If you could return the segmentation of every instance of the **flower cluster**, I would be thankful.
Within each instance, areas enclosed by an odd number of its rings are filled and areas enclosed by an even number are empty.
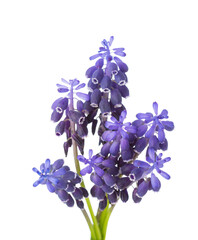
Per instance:
[[[85,103],[95,109],[95,111],[99,111],[101,115],[100,134],[102,134],[104,126],[104,122],[107,116],[111,114],[118,118],[120,114],[125,108],[122,102],[122,98],[125,98],[129,96],[129,90],[126,86],[128,79],[126,73],[128,71],[128,67],[121,59],[114,55],[122,56],[123,58],[126,54],[124,52],[124,48],[115,48],[111,50],[111,46],[114,38],[112,36],[108,42],[105,38],[102,42],[103,47],[100,47],[99,52],[91,57],[89,58],[92,60],[99,58],[94,65],[87,69],[86,76],[89,80],[87,85],[89,90],[90,100]]]
[[[62,202],[66,204],[67,206],[72,207],[74,204],[74,199],[75,199],[77,206],[82,209],[84,208],[83,197],[88,197],[88,193],[86,189],[81,187],[77,187],[76,185],[80,183],[81,183],[81,177],[76,173],[70,170],[71,169],[67,166],[63,166],[64,164],[64,160],[62,159],[57,160],[52,164],[50,164],[50,160],[48,159],[43,163],[42,163],[39,171],[37,168],[33,168],[34,173],[35,172],[39,175],[39,179],[33,184],[34,188],[40,184],[46,184],[46,185],[48,189],[51,193],[56,193]]]
[[[57,98],[52,105],[52,109],[53,111],[51,116],[51,120],[58,123],[55,129],[55,133],[58,137],[64,133],[66,134],[67,140],[64,144],[64,148],[65,154],[67,157],[69,147],[73,146],[72,145],[72,139],[78,142],[78,146],[81,153],[83,154],[84,142],[83,138],[88,134],[87,126],[88,122],[84,110],[84,105],[83,101],[89,101],[89,95],[85,93],[78,91],[85,87],[86,83],[80,83],[80,81],[76,79],[68,81],[62,78],[62,82],[66,85],[61,84],[57,84],[59,94],[60,93],[64,93],[65,97]],[[75,122],[77,126],[76,133],[72,133],[71,125],[71,121]],[[74,110],[74,99],[77,99],[76,110]]]
[[[142,198],[148,190],[159,191],[161,185],[160,181],[154,173],[154,170],[167,180],[171,177],[161,169],[164,165],[164,163],[170,161],[170,157],[162,159],[162,153],[157,154],[158,150],[166,151],[168,146],[165,134],[165,130],[170,131],[174,129],[174,124],[170,121],[162,121],[168,118],[168,114],[167,110],[163,110],[158,116],[158,105],[155,101],[153,105],[155,116],[151,113],[140,113],[136,115],[138,119],[131,123],[129,122],[124,123],[127,114],[126,110],[122,111],[118,120],[114,117],[109,118],[112,121],[106,121],[105,126],[108,129],[102,133],[101,139],[104,143],[99,154],[93,156],[93,151],[89,150],[89,159],[87,159],[83,156],[79,155],[78,160],[88,165],[80,171],[82,175],[89,174],[91,173],[90,179],[95,184],[91,191],[92,196],[97,197],[101,202],[101,210],[106,207],[107,201],[106,196],[108,196],[108,200],[114,205],[120,197],[123,202],[125,202],[129,199],[127,188],[132,185],[134,186],[132,197],[135,203],[140,202]],[[136,160],[144,149],[146,149],[146,161]]]
[[[161,187],[160,177],[170,180],[170,175],[163,170],[165,163],[170,161],[171,157],[163,157],[163,153],[168,149],[168,143],[166,132],[174,130],[174,123],[168,120],[168,111],[165,109],[159,112],[157,102],[153,103],[154,114],[150,112],[142,113],[137,113],[135,121],[126,121],[127,111],[123,103],[123,98],[129,97],[129,90],[126,85],[128,81],[127,75],[128,67],[120,57],[125,57],[124,48],[112,48],[113,37],[108,41],[104,39],[98,53],[90,57],[90,60],[96,60],[94,65],[87,69],[86,76],[88,79],[87,84],[83,83],[76,79],[68,80],[62,79],[62,84],[57,84],[58,91],[62,96],[54,101],[51,107],[52,109],[51,120],[56,123],[55,132],[56,136],[66,135],[66,141],[63,146],[67,158],[69,148],[73,146],[73,151],[76,173],[71,171],[69,167],[64,165],[63,159],[60,159],[51,164],[49,159],[42,163],[39,170],[33,167],[33,171],[39,175],[39,179],[33,184],[34,188],[40,184],[46,185],[49,191],[58,195],[61,201],[71,208],[76,201],[77,206],[81,209],[91,231],[91,239],[96,240],[100,240],[105,239],[106,229],[109,217],[112,211],[113,207],[120,198],[122,202],[126,202],[131,198],[135,203],[139,203],[148,191],[158,192]],[[91,131],[93,136],[97,131],[99,138],[100,151],[96,153],[90,148],[87,159],[84,155],[85,138],[89,133],[89,123],[91,126]],[[83,179],[84,175],[89,175],[93,185],[90,190],[91,195],[99,200],[99,208],[96,216],[94,215],[88,194],[89,190],[85,186]],[[92,223],[84,207],[83,198],[87,198],[86,202],[92,219]],[[87,86],[88,92],[83,94],[82,89]],[[81,168],[83,163],[85,167]]]

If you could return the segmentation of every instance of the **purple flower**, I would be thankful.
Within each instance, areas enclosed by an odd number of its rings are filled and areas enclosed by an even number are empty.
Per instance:
[[[55,122],[57,122],[62,118],[64,110],[66,110],[68,106],[68,99],[66,98],[61,97],[61,98],[56,99],[52,105],[51,107],[53,110],[51,117],[51,120]]]
[[[153,104],[153,108],[155,113],[155,115],[154,117],[152,113],[139,113],[135,116],[140,120],[144,119],[146,124],[151,127],[147,131],[145,135],[146,138],[151,138],[154,134],[156,130],[158,133],[158,139],[160,143],[164,143],[165,139],[165,134],[164,130],[172,131],[174,129],[174,125],[173,122],[169,121],[162,121],[162,119],[167,119],[168,117],[168,112],[165,108],[158,116],[158,105],[155,101]]]
[[[57,83],[58,91],[58,92],[63,93],[67,93],[66,96],[68,98],[72,98],[73,100],[74,95],[79,98],[84,100],[87,101],[89,100],[89,95],[78,91],[79,90],[85,87],[86,84],[85,83],[81,83],[80,85],[80,81],[76,79],[67,81],[68,80],[66,80],[62,78],[61,81],[66,85],[58,84]]]
[[[55,192],[55,185],[57,185],[59,181],[58,177],[53,175],[53,171],[54,172],[51,165],[50,164],[50,160],[48,159],[44,162],[46,163],[41,164],[40,168],[40,172],[37,168],[33,168],[32,170],[37,173],[40,177],[39,178],[36,182],[34,182],[33,186],[35,187],[39,185],[40,184],[46,184],[49,191],[51,192]],[[61,160],[60,159],[57,165],[56,163],[55,171],[63,166],[63,161]]]
[[[104,59],[105,57],[107,60],[108,61],[112,59],[112,55],[115,54],[115,55],[123,57],[127,55],[124,52],[125,49],[123,48],[114,48],[111,50],[110,48],[114,39],[114,38],[115,37],[111,36],[109,41],[108,42],[105,38],[102,42],[102,47],[100,47],[98,53],[90,57],[90,60],[93,60],[99,58],[99,57]]]
[[[39,179],[33,184],[34,188],[40,184],[46,184],[49,191],[53,193],[54,191],[58,196],[67,206],[72,207],[74,204],[74,199],[76,199],[77,206],[80,208],[83,208],[83,204],[81,201],[83,197],[87,197],[89,195],[88,194],[87,190],[81,187],[79,189],[76,185],[80,183],[81,182],[81,178],[74,172],[70,171],[70,169],[68,166],[64,166],[63,167],[64,163],[63,159],[60,159],[51,164],[49,159],[48,159],[43,163],[42,163],[39,171],[37,168],[33,168],[33,171],[37,173],[39,175]]]
[[[136,131],[136,127],[132,126],[130,122],[124,123],[125,117],[126,119],[127,112],[125,109],[121,114],[119,118],[119,122],[115,117],[111,117],[111,122],[106,120],[105,127],[112,131],[107,137],[108,138],[104,139],[104,134],[102,137],[105,141],[109,141],[114,140],[116,136],[120,135],[123,138],[129,138],[128,133],[135,133]],[[114,132],[115,131],[117,132]]]
[[[134,162],[134,166],[140,168],[144,170],[142,174],[142,177],[147,176],[150,174],[151,174],[151,185],[153,190],[158,192],[161,186],[161,185],[159,180],[153,172],[155,169],[156,171],[156,172],[166,179],[170,179],[170,175],[162,170],[160,169],[164,167],[164,163],[168,162],[172,159],[169,157],[162,159],[162,154],[161,152],[158,156],[156,153],[154,149],[153,148],[149,148],[148,151],[148,155],[146,159],[148,161],[146,162],[139,160],[135,160]],[[148,162],[150,163],[147,163]]]
[[[101,162],[102,164],[103,159],[102,157],[95,155],[93,157],[93,151],[91,148],[89,151],[89,159],[87,159],[83,156],[82,155],[78,155],[78,160],[84,163],[84,164],[88,164],[89,165],[85,167],[85,168],[80,171],[81,175],[84,176],[84,175],[92,173],[93,169],[94,169],[97,175],[101,177],[104,175],[104,171],[98,166]]]

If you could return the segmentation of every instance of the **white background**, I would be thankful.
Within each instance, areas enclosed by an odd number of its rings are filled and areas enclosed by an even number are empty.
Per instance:
[[[1,139],[0,152],[0,182],[1,186],[0,211],[1,225],[0,238],[6,240],[16,239],[27,240],[89,239],[89,232],[80,210],[75,207],[70,209],[60,202],[55,194],[50,194],[44,186],[32,187],[32,183],[38,178],[32,171],[32,167],[38,167],[47,157],[53,161],[64,156],[62,145],[65,137],[56,138],[54,134],[55,125],[50,121],[51,110],[50,105],[59,95],[56,90],[56,83],[60,82],[61,77],[68,79],[78,78],[82,81],[87,82],[83,72],[94,63],[89,62],[89,56],[96,53],[102,40],[111,36],[116,36],[112,47],[125,47],[127,55],[125,61],[129,67],[128,77],[129,81],[128,85],[131,95],[124,103],[128,108],[128,120],[133,121],[137,112],[152,111],[152,102],[157,101],[161,110],[165,108],[169,110],[170,120],[175,121],[175,131],[168,133],[169,149],[164,156],[171,156],[172,161],[166,164],[165,169],[171,176],[171,180],[167,181],[162,179],[162,187],[159,193],[149,193],[140,204],[134,204],[131,199],[125,204],[119,202],[114,211],[110,220],[107,236],[107,240],[132,239],[164,240],[169,239],[198,239],[197,226],[198,203],[197,184],[197,170],[198,166],[197,151],[197,118],[198,42],[198,10],[197,1],[170,0],[122,1],[101,0],[67,1],[53,0],[15,1],[0,1],[0,94],[1,114],[0,135]],[[88,148],[95,147],[98,140],[94,142],[87,139]],[[71,156],[65,160],[74,169]]]

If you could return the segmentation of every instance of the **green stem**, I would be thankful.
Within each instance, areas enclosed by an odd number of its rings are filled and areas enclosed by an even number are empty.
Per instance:
[[[87,213],[85,209],[83,209],[81,210],[86,220],[90,230],[91,234],[91,239],[96,240],[97,240],[95,233],[94,227],[93,226]]]
[[[107,215],[106,213],[106,217],[103,224],[102,229],[103,240],[105,240],[107,228],[108,222],[112,212],[115,206],[116,205],[112,205],[108,210]]]
[[[93,223],[93,227],[95,231],[95,233],[94,233],[97,238],[97,240],[101,240],[101,234],[96,217],[94,214],[91,203],[88,196],[88,198],[85,199],[91,216]],[[73,151],[74,159],[76,170],[78,175],[81,176],[80,171],[80,165],[77,157],[78,155],[77,145],[74,139],[72,138]],[[70,121],[71,130],[71,134],[75,134],[75,123],[72,121]],[[74,110],[73,99],[73,94],[71,94],[70,104],[69,108],[70,110]],[[82,178],[81,187],[82,187],[86,188],[84,182]]]
[[[93,225],[96,233],[97,239],[98,240],[102,239],[101,238],[101,235],[97,220],[94,214],[91,203],[89,197],[87,198],[85,198],[90,214],[93,221]],[[77,158],[78,154],[77,151],[77,147],[76,143],[73,138],[72,141],[73,147],[74,159],[77,173],[81,176],[80,171],[80,167],[79,162]],[[86,188],[83,180],[82,179],[81,186],[81,187]],[[72,125],[71,128],[72,130]]]

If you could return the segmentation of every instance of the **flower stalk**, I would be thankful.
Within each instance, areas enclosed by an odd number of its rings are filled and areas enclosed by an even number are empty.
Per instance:
[[[88,197],[85,199],[91,216],[93,222],[93,226],[87,214],[85,214],[85,210],[84,209],[83,213],[86,219],[90,229],[93,240],[101,240],[101,235],[97,220],[94,214],[93,210],[89,197]],[[80,171],[80,165],[78,159],[77,160],[78,153],[76,141],[72,138],[73,151],[73,155],[76,169],[77,173],[77,174],[81,176]],[[73,91],[71,91],[71,96],[70,101],[69,110],[74,110],[73,93]],[[72,120],[71,122],[71,133],[74,134],[75,134],[75,124]],[[84,183],[83,178],[81,182],[81,187],[86,188]]]

